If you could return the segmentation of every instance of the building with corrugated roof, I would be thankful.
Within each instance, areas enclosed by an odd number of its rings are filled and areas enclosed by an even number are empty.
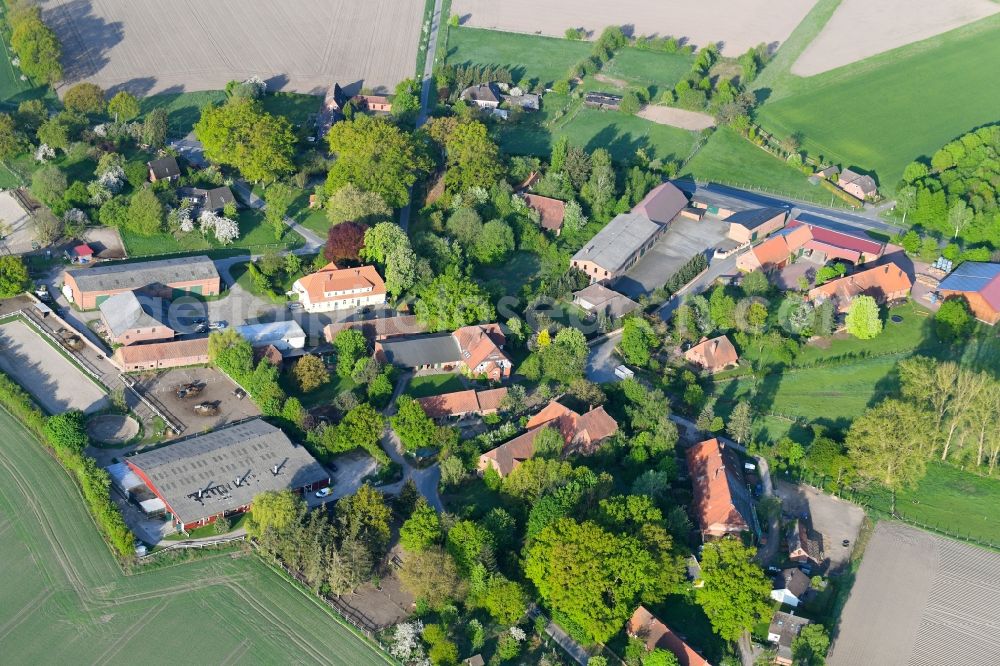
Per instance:
[[[255,497],[266,491],[292,490],[301,493],[327,486],[330,482],[329,473],[303,448],[294,444],[281,430],[256,417],[246,422],[233,424],[211,432],[176,441],[167,445],[126,458],[128,466],[164,504],[174,524],[185,531],[213,523],[218,519],[249,511]]]
[[[108,264],[83,268],[67,269],[64,274],[63,295],[82,310],[92,310],[113,295],[128,291],[138,290],[148,294],[165,298],[171,298],[186,294],[201,296],[214,296],[220,293],[221,279],[213,261],[206,255],[143,262]]]
[[[938,292],[943,298],[958,297],[965,298],[974,316],[985,323],[993,325],[1000,321],[1000,263],[974,262],[965,262],[960,265],[939,284]]]

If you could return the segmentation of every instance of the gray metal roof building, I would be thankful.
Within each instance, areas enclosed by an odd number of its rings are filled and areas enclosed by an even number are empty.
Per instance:
[[[727,223],[738,224],[749,230],[752,230],[769,221],[781,214],[788,212],[783,208],[769,207],[767,208],[758,208],[739,211],[734,213],[725,219]]]
[[[80,290],[88,292],[94,292],[139,289],[155,284],[169,285],[175,283],[214,279],[218,281],[219,275],[214,263],[207,255],[142,262],[110,265],[79,269],[70,269],[65,272],[73,277]]]
[[[664,225],[655,222],[644,215],[633,213],[620,214],[613,219],[573,256],[574,261],[590,261],[613,273],[618,272],[630,262],[646,243],[663,229]]]
[[[381,341],[380,345],[387,362],[402,367],[410,367],[433,366],[441,364],[456,364],[463,360],[458,342],[451,333],[440,333],[439,334],[408,336],[395,336]]]
[[[166,504],[176,522],[188,527],[206,523],[216,516],[243,510],[250,505],[255,496],[266,491],[310,488],[328,483],[330,475],[304,448],[294,445],[281,430],[258,418],[173,443],[154,450],[126,458],[128,464]]]
[[[162,308],[154,304],[149,298],[137,296],[134,291],[126,291],[112,296],[102,302],[99,308],[113,338],[117,338],[132,329],[164,326]]]

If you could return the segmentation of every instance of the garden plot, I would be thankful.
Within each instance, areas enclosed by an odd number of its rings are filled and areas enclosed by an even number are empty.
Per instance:
[[[38,403],[49,413],[54,414],[76,409],[87,413],[102,410],[109,404],[104,391],[93,381],[27,324],[19,320],[14,320],[0,326],[0,369],[12,377],[33,396]]]
[[[843,0],[821,32],[802,53],[790,69],[792,73],[801,76],[811,76],[862,60],[880,53],[941,34],[999,12],[1000,5],[990,0],[950,0],[944,3],[933,0],[884,0],[874,3],[867,0]]]
[[[516,32],[533,33],[562,37],[568,28],[574,27],[597,33],[607,26],[631,26],[636,35],[667,35],[682,38],[699,47],[711,43],[721,43],[723,55],[736,56],[761,43],[774,44],[783,42],[815,4],[815,0],[747,0],[737,3],[726,0],[672,0],[668,2],[650,2],[646,0],[624,0],[614,3],[599,2],[595,0],[548,0],[542,12],[535,0],[509,0],[505,2],[490,0],[453,0],[452,13],[461,17],[463,25]]]
[[[298,0],[294,2],[267,2],[263,0],[177,0],[165,3],[152,0],[51,0],[43,5],[44,16],[60,38],[64,49],[65,85],[87,80],[106,88],[124,88],[140,95],[222,89],[229,80],[259,76],[269,82],[269,89],[321,94],[334,82],[356,88],[388,89],[413,74],[424,6],[423,0]]]

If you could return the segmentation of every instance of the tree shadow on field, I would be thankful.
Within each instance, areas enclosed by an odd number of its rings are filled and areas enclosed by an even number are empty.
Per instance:
[[[277,74],[265,80],[266,88],[267,92],[273,92],[281,90],[289,83],[289,77],[285,74]]]
[[[157,79],[153,77],[139,77],[111,86],[104,92],[108,98],[113,97],[117,92],[126,91],[138,98],[146,97],[156,84]]]
[[[94,13],[92,0],[73,0],[65,4],[43,11],[43,19],[56,33],[63,46],[64,81],[71,82],[94,76],[108,64],[109,60],[107,53],[124,39],[123,23],[119,21],[109,22]]]
[[[639,149],[648,149],[650,145],[647,137],[643,136],[633,138],[630,132],[621,133],[616,124],[612,123],[604,127],[587,142],[585,148],[588,152],[592,152],[598,148],[603,148],[607,149],[615,161],[622,161],[634,156]]]

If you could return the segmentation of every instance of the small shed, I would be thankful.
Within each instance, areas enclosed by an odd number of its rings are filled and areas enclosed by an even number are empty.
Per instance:
[[[93,260],[95,252],[87,243],[82,243],[75,246],[66,251],[66,256],[72,263],[79,264],[85,264],[89,263]]]

